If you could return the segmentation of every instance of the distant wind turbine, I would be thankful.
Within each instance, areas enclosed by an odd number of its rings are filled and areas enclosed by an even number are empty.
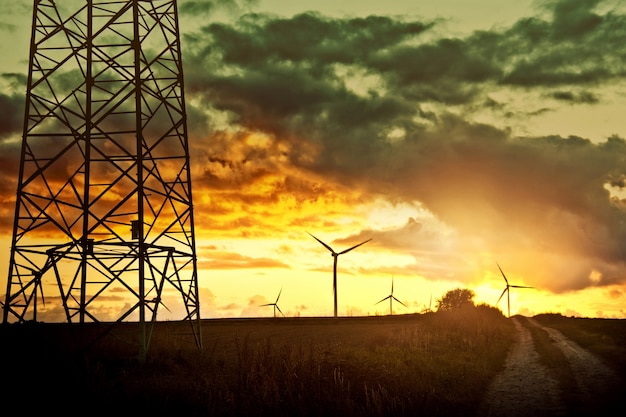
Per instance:
[[[390,295],[384,298],[375,304],[375,305],[380,303],[388,299],[389,299],[390,305],[390,315],[392,315],[392,303],[394,299],[396,301],[405,307],[408,308],[406,305],[399,300],[393,295],[394,285],[394,280],[392,275],[391,293]]]
[[[424,308],[421,312],[421,313],[425,313],[432,312],[431,305],[432,307],[432,294],[431,292],[429,304],[428,308]]]
[[[277,304],[279,299],[282,292],[282,287],[274,303],[269,303],[261,305],[262,306],[273,306],[274,318],[276,318],[276,310],[278,310],[284,318],[285,316]]]
[[[45,299],[42,284],[42,272],[37,271],[29,268],[35,278],[34,283],[35,286],[33,290],[32,296],[34,299],[34,304],[33,319],[36,323],[37,319],[37,289],[41,290],[40,291],[42,300],[44,308],[45,308]]]
[[[497,265],[505,281],[506,285],[506,286],[497,301],[496,306],[498,303],[504,295],[505,293],[507,294],[508,316],[509,318],[510,316],[510,288],[533,288],[535,287],[525,286],[513,285],[509,284],[509,282],[507,278],[499,265],[498,263]]]
[[[337,318],[337,260],[338,256],[346,253],[366,243],[372,239],[369,239],[347,249],[337,253],[328,245],[313,235],[307,232],[308,234],[329,250],[334,259],[333,266],[333,285],[334,307],[334,317]]]

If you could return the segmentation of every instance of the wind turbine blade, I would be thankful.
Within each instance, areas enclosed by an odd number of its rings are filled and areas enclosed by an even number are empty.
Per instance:
[[[284,313],[281,311],[280,306],[279,308],[277,304],[276,307],[281,314],[281,316],[282,314],[284,318],[285,317]]]
[[[497,265],[508,287],[509,283],[508,280],[505,275],[498,263],[497,264]]]
[[[510,287],[515,288],[534,288],[536,287],[526,286],[510,285]]]
[[[388,296],[382,299],[376,303],[375,304],[375,305],[380,303],[390,298],[392,296]]]
[[[371,239],[371,238],[367,240],[349,248],[345,250],[338,253],[338,255],[340,255],[348,252],[368,242],[373,239]]]
[[[391,293],[393,296],[394,288],[394,279],[392,275]]]
[[[331,253],[335,254],[335,251],[328,245],[313,235],[308,232],[307,233],[321,244],[328,249]]]
[[[496,304],[497,305],[506,292],[507,292],[509,288],[507,285],[503,291],[497,301]]]
[[[393,297],[393,299],[405,307],[408,308],[406,305],[395,297]]]
[[[263,304],[259,306],[270,306],[275,305],[273,303],[269,303],[267,304]]]
[[[157,305],[162,305],[167,311],[171,313],[171,311],[167,306],[162,300],[161,298],[157,297],[155,297],[150,301],[155,303],[155,308],[159,306]]]
[[[171,310],[167,307],[165,303],[164,303],[160,300],[159,302],[167,311],[171,313]]]
[[[282,292],[282,287],[281,290],[280,290],[278,295],[276,299],[276,303],[277,303],[279,299]]]

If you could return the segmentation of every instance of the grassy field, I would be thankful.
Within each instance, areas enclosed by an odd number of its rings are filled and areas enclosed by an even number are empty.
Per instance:
[[[603,390],[595,393],[593,402],[585,401],[586,396],[578,384],[577,377],[563,351],[556,346],[554,341],[546,330],[530,324],[526,318],[520,318],[521,323],[531,332],[536,350],[539,354],[541,363],[545,366],[559,385],[563,401],[567,406],[571,416],[622,416],[624,411],[623,399],[626,392],[626,386],[605,386]],[[626,341],[626,321],[621,320],[567,318],[560,315],[544,314],[533,318],[546,327],[555,328],[582,347],[593,353],[602,360],[621,377],[622,381],[626,381],[624,353],[626,355],[626,347],[623,342]]]
[[[582,347],[602,358],[626,381],[626,320],[618,319],[578,318],[570,318],[557,314],[543,314],[533,317],[542,325],[555,328]]]
[[[197,416],[405,416],[473,416],[492,378],[501,370],[514,336],[514,326],[496,310],[485,305],[456,311],[403,316],[338,318],[223,319],[202,321],[203,350],[199,352],[187,334],[188,323],[165,322],[158,325],[145,363],[139,363],[124,344],[109,339],[89,352],[78,353],[66,346],[67,337],[62,326],[36,324],[4,327],[0,331],[4,378],[10,386],[3,391],[6,399],[33,413],[57,410],[67,415],[123,415],[152,413]],[[623,326],[606,332],[625,331],[624,321],[618,321]],[[591,332],[605,331],[594,327]]]

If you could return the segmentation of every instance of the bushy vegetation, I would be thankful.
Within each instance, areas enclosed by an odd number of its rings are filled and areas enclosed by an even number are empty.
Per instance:
[[[208,320],[203,323],[204,350],[199,351],[182,336],[184,323],[165,323],[156,331],[146,362],[142,363],[110,353],[120,351],[101,345],[97,351],[80,355],[62,350],[50,351],[34,363],[29,356],[38,354],[38,349],[31,346],[20,351],[4,352],[12,357],[16,372],[21,369],[26,380],[54,382],[38,386],[50,393],[45,410],[62,409],[66,415],[87,406],[90,415],[121,415],[135,412],[200,416],[329,416],[384,416],[393,415],[466,416],[477,410],[491,380],[501,369],[514,335],[513,325],[491,306],[473,306],[421,315],[351,318],[305,318],[283,319]],[[28,397],[23,385],[11,388]],[[46,342],[44,333],[35,337],[39,343]],[[23,337],[15,332],[11,337]]]
[[[458,289],[451,290],[445,293],[442,298],[437,300],[437,311],[445,311],[464,308],[474,306],[473,298],[475,297],[475,292],[469,289],[457,288]]]

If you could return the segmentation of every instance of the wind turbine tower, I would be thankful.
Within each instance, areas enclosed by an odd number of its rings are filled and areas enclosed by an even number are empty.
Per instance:
[[[282,292],[282,288],[279,292],[277,297],[274,303],[270,303],[260,305],[262,306],[273,306],[273,317],[276,318],[277,316],[276,311],[278,310],[283,317],[285,317],[284,313],[282,311],[278,305],[278,303],[280,296]]]
[[[393,295],[394,289],[394,282],[393,277],[392,275],[391,291],[390,295],[382,299],[375,304],[378,304],[388,299],[389,299],[389,316],[393,315],[392,304],[394,299],[396,301],[405,307],[408,308],[406,305],[399,300]]]
[[[177,5],[176,0],[35,0],[34,4],[21,154],[8,281],[3,309],[3,323],[45,320],[48,305],[40,305],[44,298],[57,300],[66,323],[97,323],[113,327],[125,321],[139,322],[140,357],[146,353],[165,291],[181,295],[180,319],[189,321],[195,342],[201,347],[200,318],[188,141]]]
[[[333,258],[333,286],[334,308],[334,317],[337,318],[338,316],[337,290],[337,262],[339,256],[348,252],[370,241],[371,239],[362,242],[338,253],[333,250],[330,246],[319,239],[313,235],[307,232],[307,233],[330,251]]]

